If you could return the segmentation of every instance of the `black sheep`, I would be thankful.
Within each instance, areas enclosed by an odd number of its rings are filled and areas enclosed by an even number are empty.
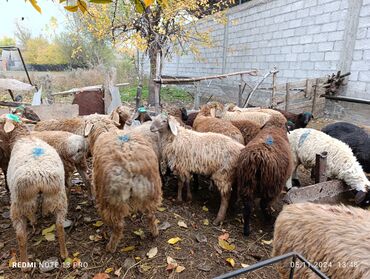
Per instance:
[[[323,128],[321,131],[333,137],[342,141],[350,146],[354,154],[365,172],[370,173],[370,135],[361,128],[353,124],[345,122],[339,122],[330,124]]]

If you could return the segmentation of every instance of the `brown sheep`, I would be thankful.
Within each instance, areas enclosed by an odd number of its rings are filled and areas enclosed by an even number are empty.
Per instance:
[[[109,119],[90,119],[86,126],[86,133],[91,138],[93,161],[93,191],[96,197],[98,211],[105,224],[112,228],[112,234],[106,249],[110,252],[114,252],[121,238],[124,225],[124,217],[129,216],[130,212],[140,211],[147,214],[149,222],[149,229],[153,236],[158,235],[155,213],[162,200],[161,180],[160,177],[157,157],[150,143],[140,135],[118,130]]]
[[[361,279],[370,278],[370,212],[362,209],[348,206],[306,203],[297,203],[299,204],[286,205],[277,218],[275,224],[272,255],[277,256],[294,251],[300,254],[317,267],[330,278],[342,278]],[[315,274],[307,268],[297,263],[294,274],[296,278],[305,279],[318,278]],[[282,278],[288,278],[290,270],[290,261],[285,261],[278,263],[277,268]]]
[[[250,233],[250,218],[252,209],[253,199],[257,197],[261,197],[260,205],[262,212],[267,219],[271,219],[271,203],[278,197],[285,185],[292,171],[293,162],[286,130],[285,123],[282,123],[280,118],[276,117],[272,117],[264,126],[254,139],[251,140],[241,152],[237,166],[238,190],[238,197],[242,199],[244,208],[243,212],[244,222],[244,235],[248,236]]]
[[[220,117],[223,111],[223,105],[217,102],[212,102],[202,106],[201,109],[193,123],[193,129],[199,132],[210,132],[219,133],[229,137],[240,143],[244,145],[244,141],[243,136],[237,127],[233,126],[229,121],[214,117]]]
[[[247,120],[234,120],[236,121],[231,121],[232,125],[233,125],[239,129],[244,139],[245,145],[246,145],[259,133],[261,129],[260,126],[251,121]]]
[[[187,116],[187,121],[186,119],[185,124],[191,127],[193,127],[194,120],[195,120],[199,112],[190,112],[192,113],[188,113]]]

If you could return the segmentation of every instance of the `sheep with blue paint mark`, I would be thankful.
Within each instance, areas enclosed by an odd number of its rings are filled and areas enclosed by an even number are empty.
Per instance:
[[[63,162],[65,173],[65,182],[68,190],[72,185],[71,180],[73,173],[76,168],[80,175],[84,184],[88,191],[89,197],[91,199],[91,188],[90,181],[87,174],[87,164],[86,159],[88,151],[88,147],[86,139],[82,136],[74,134],[69,132],[61,131],[34,131],[30,134],[44,141],[56,149],[61,158]]]
[[[7,181],[9,186],[11,203],[10,216],[15,231],[20,252],[20,262],[28,263],[27,248],[27,221],[29,220],[33,226],[36,222],[36,217],[37,205],[39,194],[42,194],[42,211],[43,215],[50,213],[54,214],[56,218],[56,228],[60,249],[60,254],[62,258],[67,258],[68,254],[65,242],[65,235],[63,226],[67,212],[67,200],[64,182],[65,175],[62,161],[56,150],[45,142],[35,137],[31,136],[27,128],[16,115],[12,115],[0,116],[0,140],[2,144],[2,148],[10,155],[7,172]],[[29,271],[29,268],[23,268],[22,271]]]
[[[356,203],[359,204],[367,202],[368,198],[366,194],[370,189],[370,183],[365,174],[361,166],[354,155],[351,149],[347,144],[324,133],[313,129],[306,128],[302,128],[293,131],[288,134],[291,150],[293,157],[293,173],[286,185],[289,190],[292,186],[292,181],[298,182],[297,170],[298,166],[302,164],[306,168],[312,168],[315,166],[316,154],[320,153],[327,152],[326,176],[330,178],[342,180],[352,189],[357,191],[356,198]]]
[[[266,219],[270,220],[272,216],[271,205],[280,194],[291,173],[293,163],[287,136],[286,123],[281,117],[271,116],[270,120],[263,126],[261,130],[241,151],[238,160],[236,174],[237,178],[238,196],[243,201],[244,235],[248,236],[250,233],[250,221],[254,198],[261,198],[260,205],[263,214]]]
[[[91,149],[93,157],[93,193],[96,197],[98,211],[104,223],[113,229],[107,248],[108,252],[114,252],[122,237],[124,224],[124,218],[133,212],[139,211],[147,215],[148,219],[148,226],[150,231],[153,236],[157,236],[159,232],[157,226],[155,213],[162,200],[162,186],[159,171],[159,166],[158,159],[150,143],[141,135],[119,130],[111,120],[91,116],[86,124],[85,134],[89,137],[91,145]]]

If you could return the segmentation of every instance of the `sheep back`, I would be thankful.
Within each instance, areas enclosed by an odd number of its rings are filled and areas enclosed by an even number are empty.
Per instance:
[[[222,119],[209,117],[205,116],[199,114],[195,120],[193,124],[194,131],[195,130],[199,132],[210,132],[222,134],[231,138],[240,143],[244,145],[244,139],[242,134],[237,127],[233,126],[230,122],[230,121]]]
[[[315,129],[303,128],[292,131],[288,136],[295,166],[301,163],[307,168],[312,168],[315,166],[316,154],[326,151],[328,153],[327,158],[326,175],[330,178],[335,178],[343,180],[353,189],[366,192],[369,187],[370,189],[370,183],[367,179],[360,164],[356,159],[350,147],[343,142]]]
[[[218,180],[222,180],[226,182],[232,182],[234,175],[234,171],[240,150],[244,148],[244,146],[228,137],[220,134],[208,132],[209,133],[202,133],[186,129],[182,127],[178,127],[178,135],[174,136],[172,135],[170,139],[162,140],[162,156],[174,173],[190,179],[190,174],[195,173],[209,176],[213,179]],[[221,193],[227,193],[232,189],[219,189]]]
[[[234,120],[236,121],[231,121],[232,125],[233,125],[238,128],[242,135],[244,139],[245,145],[246,145],[261,131],[260,126],[251,121],[247,120]]]
[[[254,139],[252,139],[240,153],[237,170],[238,184],[238,191],[240,196],[246,199],[253,199],[255,194],[262,198],[274,199],[279,195],[289,177],[291,175],[293,163],[289,144],[285,130],[271,127],[262,129]]]
[[[306,258],[312,263],[317,265],[321,271],[331,278],[351,278],[355,279],[370,278],[370,214],[368,211],[353,207],[348,207],[341,205],[331,205],[307,203],[297,203],[299,204],[286,205],[277,218],[275,224],[272,255],[276,256],[294,251],[300,254]],[[299,264],[295,270],[294,277],[301,278],[318,278],[309,268],[302,268]],[[276,265],[282,278],[289,278],[290,266],[288,261]]]
[[[16,208],[21,211],[21,215],[27,216],[32,221],[35,217],[30,215],[34,214],[37,208],[37,198],[39,192],[43,193],[43,214],[54,212],[55,208],[65,208],[66,213],[67,200],[64,185],[64,171],[63,164],[57,152],[49,145],[40,139],[28,137],[24,137],[16,141],[12,150],[8,168],[7,179],[10,191],[12,208]]]
[[[162,198],[161,181],[159,173],[158,162],[157,158],[149,142],[139,135],[121,132],[107,132],[98,137],[94,145],[93,154],[93,184],[95,189],[98,207],[104,219],[111,217],[110,212],[113,207],[118,211],[122,212],[122,216],[126,216],[130,210],[151,211],[155,211],[156,207],[161,203]]]

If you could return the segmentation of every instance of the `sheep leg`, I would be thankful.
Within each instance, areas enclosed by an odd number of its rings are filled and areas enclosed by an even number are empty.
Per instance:
[[[120,221],[112,225],[112,230],[113,228],[112,234],[106,248],[109,252],[114,253],[121,238],[122,238],[124,225],[123,221]]]
[[[16,233],[16,236],[19,248],[20,254],[20,262],[21,262],[26,266],[21,268],[23,272],[28,272],[31,270],[31,266],[28,266],[27,244],[27,230],[26,232],[27,225],[27,221],[25,217],[20,217],[20,218],[13,221],[13,225],[15,229]]]
[[[59,245],[60,251],[60,255],[62,259],[66,259],[68,256],[68,252],[66,247],[65,236],[64,226],[65,214],[64,210],[60,210],[62,211],[56,213],[56,230],[58,238]]]
[[[221,204],[216,218],[213,222],[214,225],[217,225],[225,219],[226,214],[228,207],[228,205],[231,193],[230,194],[230,190],[229,192],[221,194]]]
[[[182,190],[184,185],[184,181],[185,182],[183,178],[179,177],[178,181],[178,185],[177,200],[178,202],[182,202],[183,201],[182,196]]]
[[[244,208],[243,209],[243,216],[244,222],[243,233],[245,236],[249,236],[250,234],[250,219],[252,211],[252,201],[248,199],[249,200],[244,200],[243,203]]]
[[[188,178],[186,178],[185,182],[187,193],[187,200],[189,203],[192,199],[192,195],[190,185],[190,179]]]
[[[88,191],[88,197],[91,202],[92,200],[93,202],[94,198],[92,194],[91,185],[89,178],[88,180],[87,172],[87,169],[83,167],[78,165],[76,168],[83,181],[84,184]]]
[[[272,218],[271,202],[273,202],[268,198],[261,198],[260,203],[260,207],[263,215],[265,219],[269,222],[271,222]]]
[[[158,236],[159,232],[156,220],[156,217],[154,213],[153,212],[149,212],[147,216],[149,225],[149,229],[153,237],[154,237]]]
[[[199,175],[197,174],[193,174],[194,187],[193,187],[195,191],[198,191],[199,189]]]

